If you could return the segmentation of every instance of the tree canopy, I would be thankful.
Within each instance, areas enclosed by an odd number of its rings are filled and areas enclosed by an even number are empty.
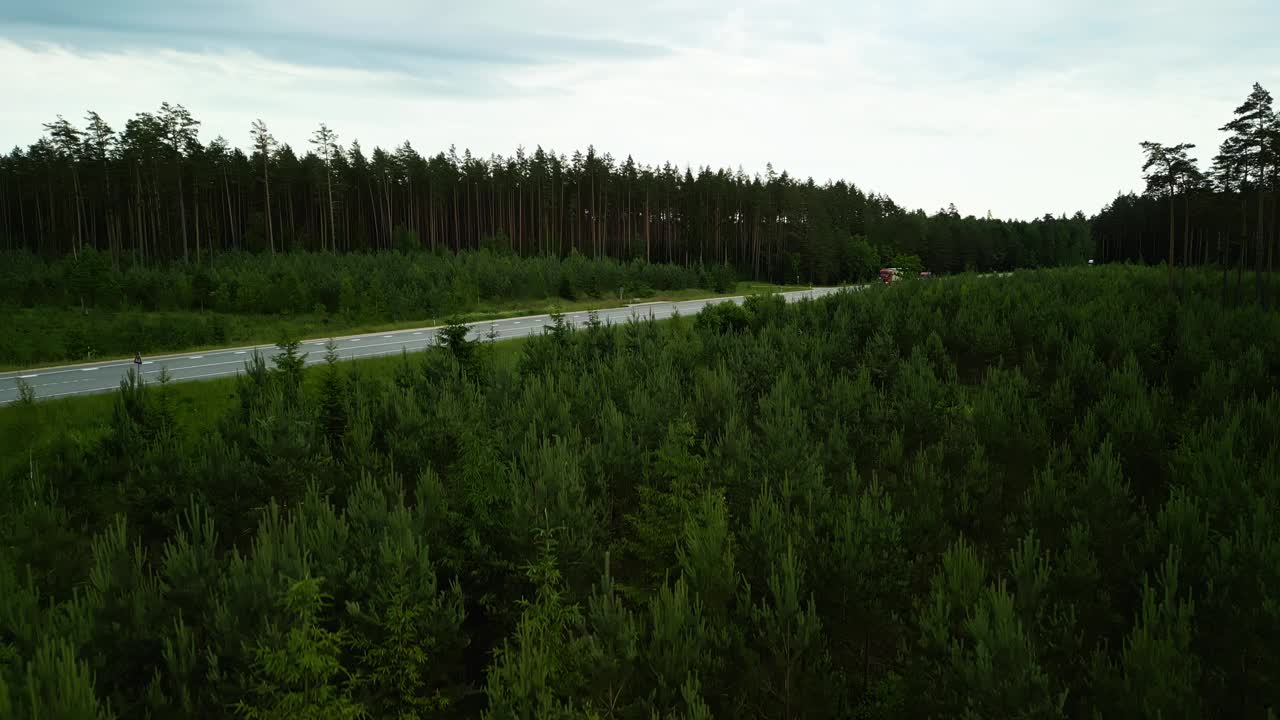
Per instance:
[[[305,154],[277,141],[261,118],[252,122],[245,137],[251,144],[246,154],[221,136],[203,144],[197,136],[200,124],[182,105],[163,104],[158,113],[140,112],[118,133],[89,111],[87,133],[60,117],[35,144],[0,158],[0,249],[23,249],[50,257],[94,248],[113,257],[152,264],[175,259],[193,261],[232,249],[267,253],[287,251],[463,250],[497,246],[522,255],[568,253],[686,265],[729,265],[746,277],[776,281],[832,282],[863,272],[869,253],[877,264],[899,254],[918,255],[933,272],[1081,263],[1088,257],[1088,235],[1083,216],[1014,223],[960,216],[953,207],[931,214],[903,209],[891,200],[841,180],[821,184],[768,168],[764,174],[749,175],[741,169],[647,165],[592,148],[567,154],[542,149],[481,157],[453,148],[425,157],[408,143],[367,153],[356,139],[340,146],[338,131],[321,122]]]
[[[1227,133],[1206,174],[1187,153],[1196,146],[1185,143],[1169,145],[1147,141],[1140,143],[1146,158],[1142,167],[1147,186],[1143,195],[1122,194],[1091,220],[1096,257],[1101,262],[1168,263],[1171,283],[1174,265],[1216,265],[1225,274],[1221,292],[1228,296],[1226,274],[1230,268],[1236,269],[1236,302],[1242,299],[1243,270],[1252,267],[1259,303],[1266,305],[1274,304],[1268,290],[1280,237],[1280,123],[1269,92],[1255,83],[1250,93],[1220,130]]]

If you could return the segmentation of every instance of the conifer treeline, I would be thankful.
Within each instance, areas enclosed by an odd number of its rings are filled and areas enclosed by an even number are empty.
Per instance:
[[[580,254],[693,265],[726,264],[755,279],[828,281],[851,236],[866,236],[886,259],[898,254],[918,255],[931,271],[1042,265],[1081,261],[1088,253],[1083,217],[1022,223],[959,218],[952,208],[935,214],[936,223],[843,181],[820,185],[768,169],[762,177],[728,169],[652,167],[589,149],[568,156],[542,150],[485,158],[454,150],[424,157],[407,142],[390,152],[377,147],[367,155],[356,140],[343,147],[335,131],[322,124],[304,155],[276,141],[260,119],[251,126],[249,155],[221,136],[206,144],[198,138],[199,123],[183,106],[164,103],[158,112],[136,114],[118,133],[94,112],[87,113],[84,129],[59,116],[35,144],[0,158],[0,249],[27,249],[43,255],[76,254],[85,246],[147,262],[200,259],[222,250],[281,251],[365,251],[420,247],[458,251],[496,243],[522,254]]]
[[[1196,146],[1188,143],[1170,144],[1143,141],[1146,188],[1143,194],[1122,194],[1093,219],[1093,232],[1100,260],[1169,263],[1171,274],[1174,266],[1211,264],[1236,271],[1237,293],[1242,271],[1253,271],[1260,300],[1266,303],[1264,275],[1273,272],[1280,240],[1280,122],[1270,93],[1257,83],[1247,97],[1220,130],[1227,133],[1207,173],[1191,155]]]

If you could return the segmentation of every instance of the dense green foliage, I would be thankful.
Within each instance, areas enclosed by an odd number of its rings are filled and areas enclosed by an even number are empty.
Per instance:
[[[315,310],[329,314],[397,319],[462,312],[483,301],[530,300],[561,296],[571,300],[576,297],[647,296],[656,290],[699,288],[731,290],[735,275],[725,266],[678,266],[582,257],[523,257],[480,251],[455,255],[329,254],[307,253],[267,256],[238,253],[221,254],[201,265],[140,266],[112,267],[109,257],[92,251],[51,262],[27,253],[0,254],[0,299],[17,307],[69,306],[105,309],[134,309],[150,311],[205,310],[239,314],[294,314]]]
[[[320,327],[317,335],[353,325],[415,321],[511,307],[532,307],[549,300],[643,298],[662,292],[695,289],[723,293],[735,289],[734,271],[725,266],[686,266],[572,256],[526,258],[484,250],[457,254],[342,254],[305,253],[261,255],[239,252],[219,254],[202,264],[130,265],[114,267],[106,254],[87,249],[79,254],[50,261],[29,253],[0,253],[0,307],[9,321],[7,343],[0,348],[0,364],[18,365],[53,360],[78,360],[201,346],[222,346],[252,338],[254,328],[279,325],[282,332],[309,323]]]
[[[332,130],[322,125],[304,156],[276,142],[261,120],[253,124],[250,155],[221,138],[202,144],[197,121],[184,107],[165,104],[155,113],[139,113],[118,133],[91,111],[82,130],[61,117],[45,126],[46,135],[29,147],[0,157],[0,250],[23,249],[49,257],[96,248],[114,258],[132,258],[150,264],[173,259],[196,262],[229,249],[260,252],[509,249],[520,255],[583,255],[686,265],[730,265],[743,277],[774,282],[830,282],[857,275],[898,254],[915,254],[934,272],[1055,265],[1086,260],[1091,246],[1084,216],[1017,222],[963,218],[951,208],[926,216],[843,181],[820,184],[773,171],[751,177],[741,170],[644,165],[589,148],[570,156],[542,150],[481,158],[452,149],[426,158],[408,144],[366,155],[356,140],[341,148]]]
[[[769,297],[709,308],[690,320],[555,330],[526,342],[514,368],[460,336],[377,377],[354,363],[301,372],[295,347],[249,364],[223,414],[196,433],[175,420],[171,388],[124,385],[99,432],[62,432],[0,485],[0,711],[23,717],[489,717],[493,718],[1264,717],[1280,697],[1280,318],[1253,307],[1220,307],[1212,274],[1188,273],[1192,291],[1181,304],[1167,302],[1160,271],[1111,267],[1027,272],[1005,279],[966,277],[892,286],[791,306]],[[21,439],[6,437],[4,451],[28,457]]]

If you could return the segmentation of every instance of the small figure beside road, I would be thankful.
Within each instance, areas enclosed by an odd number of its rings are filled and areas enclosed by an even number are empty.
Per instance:
[[[139,371],[143,363],[143,362],[139,352],[135,352],[135,356],[132,362],[138,367]]]

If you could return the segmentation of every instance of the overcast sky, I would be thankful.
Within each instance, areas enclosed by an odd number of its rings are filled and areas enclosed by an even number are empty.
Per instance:
[[[1119,190],[1141,189],[1139,140],[1193,141],[1204,166],[1217,150],[1222,126],[1256,80],[1280,95],[1280,3],[1273,0],[928,0],[783,2],[779,0],[632,3],[549,1],[281,0],[0,0],[0,147],[27,146],[58,113],[77,120],[93,108],[118,129],[135,112],[181,102],[202,122],[202,139],[222,135],[243,148],[252,119],[262,117],[278,138],[301,149],[320,120],[335,128],[343,145],[357,138],[366,149],[409,141],[424,155],[455,145],[482,156],[538,146],[568,153],[588,145],[641,163],[726,166],[760,173],[767,163],[819,182],[839,177],[929,212],[953,203],[965,214],[1025,217],[1101,209]]]

